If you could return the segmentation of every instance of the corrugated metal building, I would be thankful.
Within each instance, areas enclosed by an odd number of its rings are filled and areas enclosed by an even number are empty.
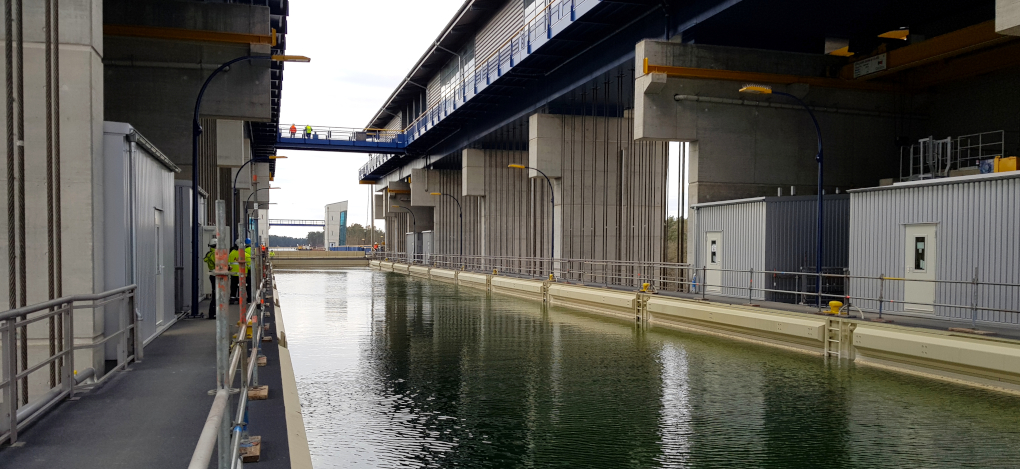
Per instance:
[[[694,246],[693,264],[697,267],[698,283],[706,284],[706,293],[747,298],[751,277],[749,270],[754,268],[753,288],[758,289],[751,294],[751,299],[792,302],[800,300],[796,294],[768,292],[762,290],[815,291],[815,277],[775,272],[814,272],[816,254],[817,200],[816,196],[792,196],[788,197],[764,197],[707,203],[691,206],[696,210],[693,219]],[[826,272],[840,271],[848,265],[849,194],[825,196],[825,221],[823,262]],[[841,282],[825,281],[825,293],[841,294]]]
[[[851,191],[851,228],[850,263],[851,275],[877,279],[855,279],[851,284],[851,294],[856,297],[879,298],[880,276],[908,279],[884,281],[883,299],[914,303],[883,303],[883,309],[912,315],[933,316],[970,321],[972,301],[989,311],[976,311],[977,321],[1020,324],[1020,315],[1006,312],[1020,310],[1020,274],[1020,251],[1015,247],[1020,235],[1020,215],[1017,211],[1017,202],[1020,198],[1020,171],[918,181]],[[879,308],[876,299],[854,302],[863,309],[874,311]],[[975,275],[979,282],[1006,284],[973,286]]]
[[[103,177],[105,210],[104,215],[104,291],[136,283],[137,287],[136,309],[142,319],[141,332],[144,341],[148,342],[173,323],[175,319],[174,275],[170,268],[174,260],[175,193],[174,174],[180,170],[160,151],[128,124],[107,121],[104,125],[104,170]],[[105,334],[118,330],[120,313],[127,304],[110,305],[105,308]],[[110,341],[106,351],[108,359],[116,358],[116,341]]]

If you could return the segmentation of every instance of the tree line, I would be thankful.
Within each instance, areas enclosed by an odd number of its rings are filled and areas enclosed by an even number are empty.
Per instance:
[[[324,247],[324,231],[311,231],[303,238],[299,238],[284,236],[270,235],[270,247],[294,247],[301,246]],[[366,245],[372,242],[372,227],[366,227],[355,222],[347,227],[346,239],[348,245]],[[382,243],[384,231],[377,228],[375,230],[375,242]]]

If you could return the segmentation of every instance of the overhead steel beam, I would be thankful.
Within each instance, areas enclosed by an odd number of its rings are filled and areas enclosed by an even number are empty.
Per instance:
[[[655,65],[649,64],[645,57],[644,66],[644,74],[655,73],[662,73],[672,77],[752,82],[761,82],[769,84],[788,84],[801,83],[821,87],[878,91],[899,91],[902,87],[895,85],[829,78],[753,72]]]
[[[276,35],[274,30],[268,35],[248,34],[174,28],[108,24],[103,26],[103,35],[110,36],[145,38],[176,40],[183,40],[239,44],[259,44],[276,46]]]

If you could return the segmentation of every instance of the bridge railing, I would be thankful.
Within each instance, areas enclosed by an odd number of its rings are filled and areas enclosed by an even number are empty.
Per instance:
[[[969,321],[975,328],[978,321],[1003,325],[1020,325],[1020,284],[980,281],[976,274],[969,280],[920,280],[878,275],[852,275],[849,269],[841,267],[825,267],[819,275],[813,266],[793,271],[715,268],[674,263],[606,260],[529,257],[467,256],[429,254],[408,255],[402,252],[375,252],[370,257],[441,268],[545,280],[552,274],[555,281],[631,289],[647,288],[651,291],[730,298],[751,303],[762,300],[807,305],[827,310],[829,301],[843,302],[844,313],[853,310],[862,317],[865,311],[881,314],[889,313],[950,321]],[[909,288],[929,291],[927,298],[906,295]]]
[[[278,131],[280,136],[286,138],[296,138],[309,140],[365,142],[374,142],[385,143],[400,142],[404,132],[399,129],[384,129],[337,127],[309,125],[294,125],[294,132],[291,132],[291,125],[280,124]]]
[[[325,220],[302,220],[280,219],[268,219],[269,226],[325,226]]]
[[[132,285],[97,294],[68,296],[0,313],[0,399],[0,442],[17,443],[19,431],[32,423],[64,399],[73,397],[76,390],[102,382],[133,361],[141,361],[143,355],[141,338],[138,329],[140,318],[135,314],[136,286]],[[74,340],[74,312],[84,310],[95,312],[96,307],[116,312],[118,330],[88,344],[76,344]],[[76,369],[75,352],[94,350],[101,354],[108,343],[113,344],[116,352],[116,367],[107,371],[90,368]],[[95,383],[81,384],[91,378]],[[48,367],[49,377],[42,376]]]

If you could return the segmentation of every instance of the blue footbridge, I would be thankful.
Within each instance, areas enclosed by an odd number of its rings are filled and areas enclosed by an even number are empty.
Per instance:
[[[340,127],[328,127],[297,124],[291,124],[278,127],[276,149],[368,153],[393,155],[405,153],[407,142],[406,134],[401,130],[352,128]]]

